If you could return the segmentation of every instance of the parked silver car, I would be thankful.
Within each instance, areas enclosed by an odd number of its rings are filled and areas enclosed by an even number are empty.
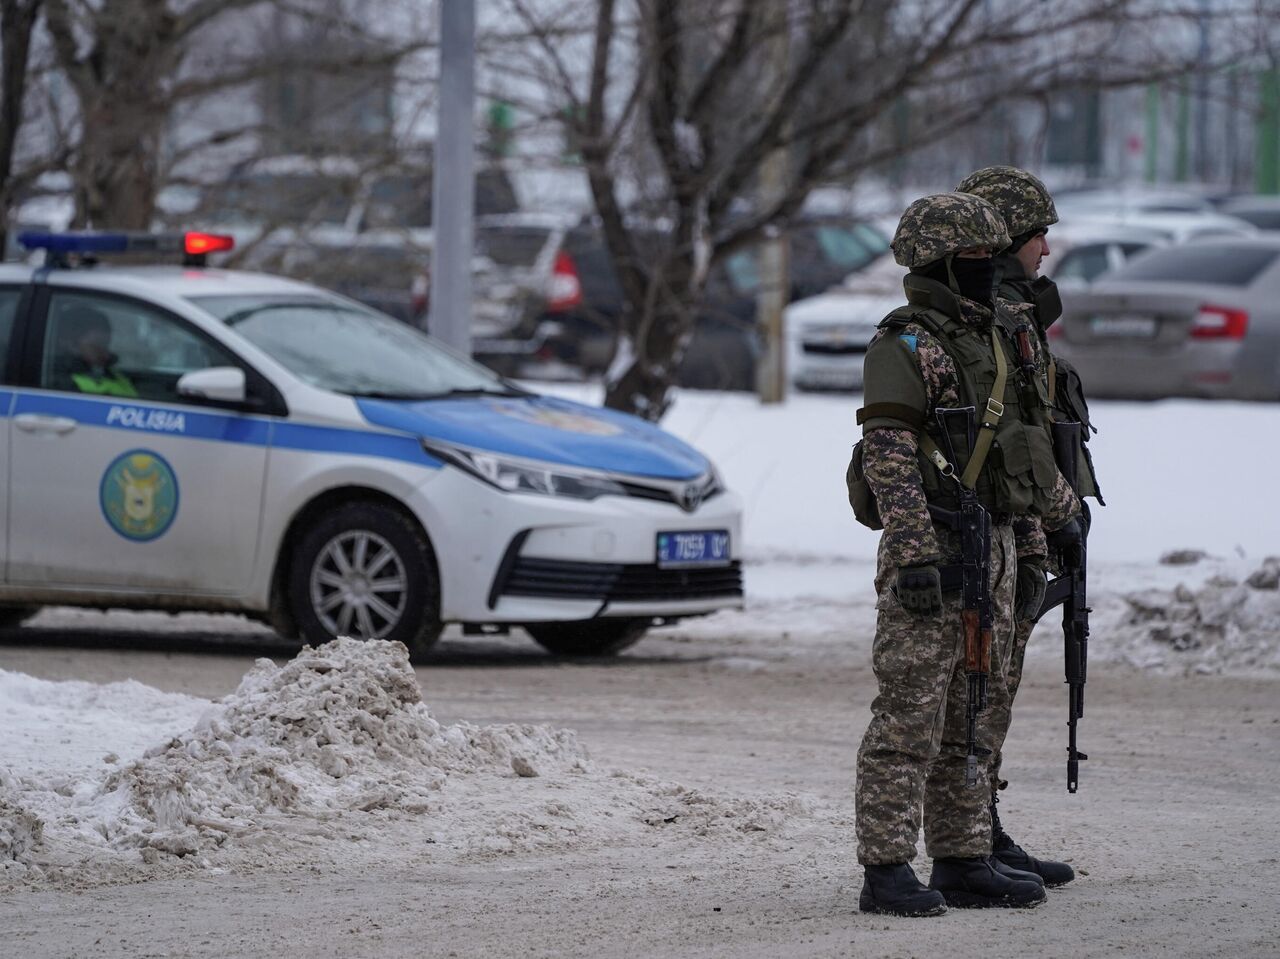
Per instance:
[[[1270,195],[1238,196],[1222,204],[1221,211],[1249,222],[1260,230],[1269,231],[1280,231],[1280,196]]]
[[[1156,248],[1129,261],[1119,269],[1103,275],[1087,291],[1071,295],[1062,319],[1050,329],[1053,351],[1076,365],[1091,396],[1153,399],[1177,396],[1280,400],[1280,235],[1226,238]]]

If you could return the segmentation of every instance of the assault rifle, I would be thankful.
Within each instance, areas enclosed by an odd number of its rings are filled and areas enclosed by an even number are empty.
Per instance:
[[[958,512],[930,506],[930,512],[938,520],[958,532],[961,540],[962,629],[964,633],[967,682],[966,720],[966,785],[972,786],[978,783],[978,757],[990,755],[990,750],[977,745],[977,716],[988,704],[988,678],[990,670],[993,614],[989,582],[991,539],[991,516],[979,501],[975,491],[967,487],[956,476],[960,502]],[[958,460],[952,439],[954,434],[968,437],[966,455],[974,449],[975,409],[971,406],[957,409],[939,409],[935,411],[951,466],[946,475],[953,475]]]
[[[1089,757],[1077,749],[1077,720],[1083,717],[1089,630],[1087,595],[1087,509],[1082,502],[1085,524],[1080,546],[1063,552],[1058,558],[1062,574],[1048,582],[1045,598],[1035,620],[1037,621],[1057,605],[1063,605],[1065,681],[1069,688],[1067,786],[1069,793],[1075,793],[1078,787],[1079,763]],[[1052,428],[1054,451],[1060,470],[1078,494],[1076,478],[1083,425],[1078,422],[1054,422]]]

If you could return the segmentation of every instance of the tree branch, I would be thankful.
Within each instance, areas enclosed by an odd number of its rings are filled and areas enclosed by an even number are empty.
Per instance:
[[[614,0],[599,0],[593,49],[589,90],[581,151],[596,209],[601,221],[602,230],[613,261],[619,272],[619,279],[630,303],[637,304],[644,301],[647,281],[618,200],[616,182],[609,169],[610,146],[603,138],[606,123],[604,103],[609,81],[609,61],[614,31]]]

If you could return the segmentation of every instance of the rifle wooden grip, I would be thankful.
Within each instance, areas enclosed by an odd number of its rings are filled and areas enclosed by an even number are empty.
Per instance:
[[[981,642],[980,655],[981,667],[980,672],[984,674],[990,674],[992,635],[990,630],[983,630],[981,634]]]
[[[965,654],[966,670],[971,673],[981,672],[982,658],[982,633],[979,627],[979,619],[978,610],[962,610],[962,620],[965,643]]]
[[[1021,326],[1016,330],[1015,337],[1020,361],[1022,365],[1027,366],[1033,365],[1035,360],[1034,352],[1031,344],[1029,331],[1025,326]]]

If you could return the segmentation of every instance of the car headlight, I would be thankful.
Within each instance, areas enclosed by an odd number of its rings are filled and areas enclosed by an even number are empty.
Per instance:
[[[443,445],[423,440],[422,444],[427,453],[457,467],[501,491],[563,496],[591,500],[603,495],[626,495],[626,490],[622,484],[601,474],[573,469],[555,464],[509,457],[487,452]]]

